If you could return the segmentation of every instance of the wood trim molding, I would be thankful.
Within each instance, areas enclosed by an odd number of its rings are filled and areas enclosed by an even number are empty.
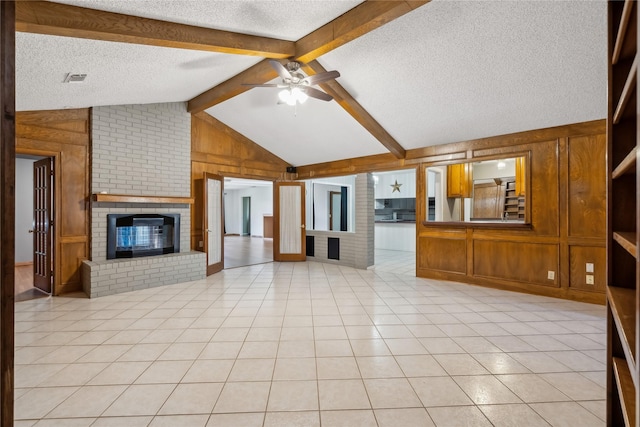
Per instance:
[[[5,427],[13,426],[14,410],[14,369],[15,273],[15,126],[15,1],[1,1],[0,6],[0,154],[0,235],[2,242],[0,249],[0,404],[0,426]]]
[[[294,42],[244,34],[187,25],[80,7],[43,1],[17,1],[16,14],[16,31],[108,41],[112,41],[165,47],[259,56],[270,58],[287,58],[295,54]]]
[[[459,163],[471,161],[477,157],[493,156],[505,153],[504,149],[508,147],[508,153],[521,153],[529,150],[528,145],[541,142],[553,140],[563,137],[571,137],[604,133],[606,127],[605,119],[515,133],[485,138],[407,150],[405,159],[394,158],[391,154],[381,154],[314,164],[297,166],[297,179],[304,179],[344,175],[348,174],[386,171],[431,164],[453,162]]]
[[[443,228],[449,229],[451,228],[474,229],[497,229],[520,230],[531,230],[533,226],[529,223],[515,222],[501,222],[498,220],[494,222],[486,222],[456,221],[452,222],[438,221],[422,221],[421,224],[426,227]]]
[[[128,195],[106,194],[93,194],[93,201],[97,202],[116,203],[146,203],[169,204],[193,204],[194,199],[191,197],[156,196]]]

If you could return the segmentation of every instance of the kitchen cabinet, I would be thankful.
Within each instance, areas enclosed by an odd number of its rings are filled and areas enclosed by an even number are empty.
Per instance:
[[[473,186],[473,178],[472,167],[470,163],[460,163],[460,164],[447,165],[447,197],[452,198],[467,198],[471,197]]]

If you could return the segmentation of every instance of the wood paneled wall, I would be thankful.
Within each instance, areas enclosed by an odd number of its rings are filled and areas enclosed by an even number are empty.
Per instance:
[[[16,153],[23,154],[53,157],[55,170],[54,193],[54,227],[55,243],[54,266],[54,295],[82,290],[80,268],[82,261],[89,258],[90,208],[89,204],[91,191],[90,184],[90,109],[76,109],[72,110],[18,112],[16,118]]]
[[[287,163],[242,135],[205,113],[197,113],[192,116],[192,147],[191,154],[192,196],[195,202],[192,211],[192,221],[191,244],[193,250],[204,250],[198,242],[203,241],[202,216],[203,211],[202,180],[204,173],[216,174],[225,177],[232,177],[272,181],[290,179],[292,176],[286,172]]]
[[[457,281],[603,304],[605,280],[606,155],[605,120],[595,121],[418,149],[408,151],[405,159],[398,160],[387,154],[299,167],[297,179],[389,170],[412,167],[417,168],[417,276]],[[529,153],[529,228],[511,229],[497,227],[492,229],[478,227],[471,224],[423,224],[426,217],[426,166],[472,161],[476,158],[492,156],[507,157]],[[586,262],[594,263],[594,285],[586,285]],[[548,279],[548,271],[554,271],[554,280]]]

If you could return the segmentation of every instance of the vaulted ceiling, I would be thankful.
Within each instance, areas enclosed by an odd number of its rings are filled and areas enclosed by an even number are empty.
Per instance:
[[[17,5],[16,70],[16,106],[19,111],[184,101],[191,112],[206,112],[294,166],[390,152],[401,159],[409,149],[604,118],[606,113],[606,1],[589,1],[343,1],[97,0],[58,0],[54,3],[25,1]],[[277,90],[270,88],[250,88],[242,84],[281,81],[267,59],[296,59],[306,64],[302,71],[309,75],[328,70],[339,70],[341,77],[320,87],[336,99],[329,102],[312,99],[295,107],[278,104]],[[62,83],[68,73],[87,73],[85,83]]]

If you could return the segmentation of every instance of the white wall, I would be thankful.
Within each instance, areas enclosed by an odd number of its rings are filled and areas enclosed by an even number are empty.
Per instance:
[[[251,236],[263,236],[263,215],[273,215],[273,191],[272,186],[257,187],[237,190],[225,190],[224,203],[226,234],[242,234],[242,197],[251,197]]]
[[[313,230],[320,230],[329,231],[329,217],[330,195],[331,192],[341,192],[341,186],[315,183],[314,186],[314,214],[315,221],[313,224]],[[340,231],[339,229],[334,231]]]
[[[16,181],[15,202],[16,206],[15,227],[15,263],[33,262],[33,234],[27,232],[33,227],[33,164],[35,160],[29,159],[16,158]]]
[[[498,169],[498,161],[493,161],[477,162],[473,164],[473,181],[480,180],[498,178],[515,177],[515,159],[504,159],[500,161],[505,164],[502,169]]]
[[[315,206],[315,230],[324,231],[329,231],[328,217],[329,205],[329,191],[335,191],[340,192],[342,186],[347,187],[347,222],[347,231],[351,232],[355,232],[355,222],[356,184],[356,175],[348,175],[350,176],[331,177],[323,178],[320,180],[309,180],[305,181],[306,196],[305,200],[306,206],[306,224],[309,230],[313,225],[313,210]]]
[[[416,198],[416,169],[409,169],[407,170],[403,170],[373,174],[375,183],[375,199],[400,198]],[[396,182],[400,184],[399,191],[395,191],[393,186]]]

